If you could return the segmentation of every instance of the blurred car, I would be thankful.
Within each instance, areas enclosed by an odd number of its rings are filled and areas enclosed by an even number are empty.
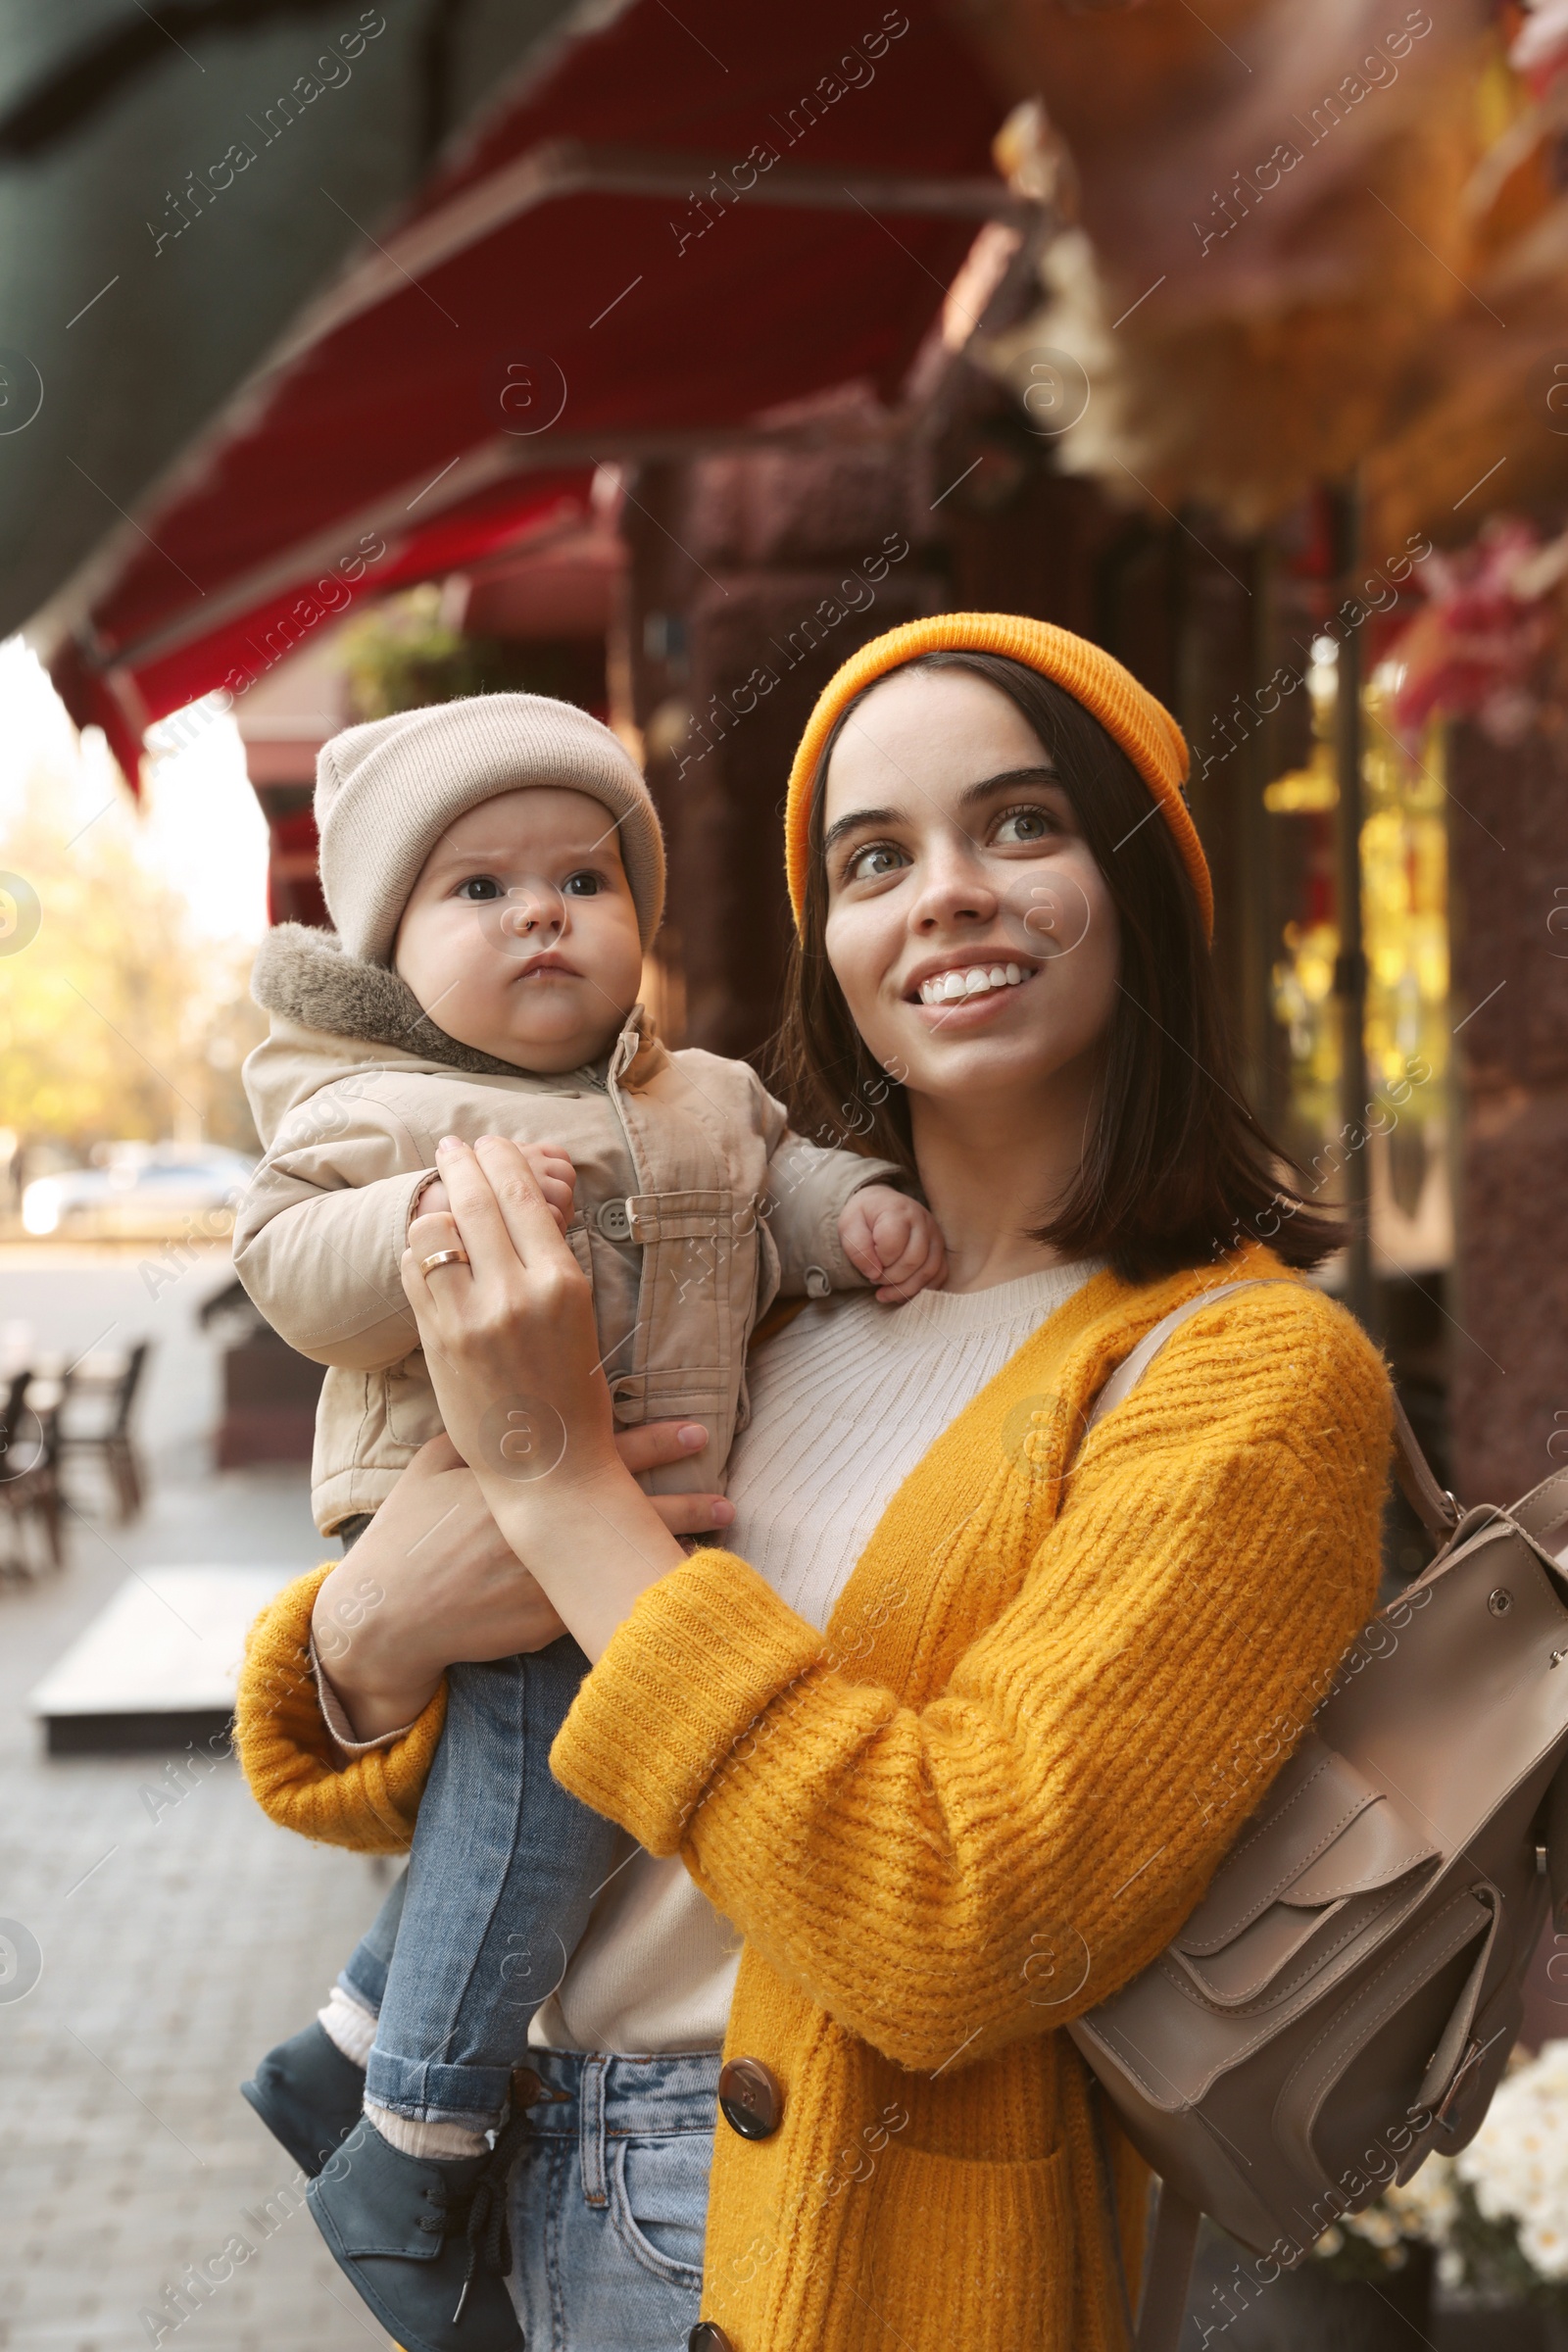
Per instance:
[[[231,1229],[235,1207],[256,1163],[240,1153],[219,1146],[123,1143],[105,1147],[102,1165],[66,1171],[37,1179],[24,1188],[21,1216],[25,1233],[41,1238],[103,1239],[180,1236],[220,1238]]]

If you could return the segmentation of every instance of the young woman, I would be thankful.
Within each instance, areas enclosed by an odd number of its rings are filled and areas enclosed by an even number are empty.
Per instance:
[[[1374,1601],[1390,1414],[1385,1367],[1349,1316],[1291,1271],[1324,1257],[1338,1237],[1298,1200],[1236,1090],[1208,964],[1209,878],[1180,792],[1186,750],[1170,718],[1115,662],[1063,631],[1004,615],[946,615],[891,632],[845,665],[813,712],[790,784],[786,858],[801,942],[786,1031],[797,1107],[906,1165],[947,1237],[949,1284],[904,1306],[860,1297],[810,1304],[754,1354],[751,1423],[732,1454],[729,1508],[698,1498],[685,1524],[726,1533],[690,1556],[617,1451],[582,1278],[517,1154],[499,1141],[441,1152],[452,1216],[415,1219],[404,1274],[456,1452],[415,1466],[347,1562],[283,1593],[255,1636],[238,1730],[254,1787],[277,1819],[348,1844],[402,1845],[439,1727],[444,1667],[573,1634],[594,1664],[551,1757],[558,1779],[627,1833],[625,1858],[534,2031],[509,2141],[512,2286],[530,2347],[850,2352],[871,2342],[930,2352],[1087,2352],[1124,2339],[1116,2246],[1136,2278],[1146,2181],[1061,2029],[1148,1964],[1192,1908]],[[1262,1279],[1188,1321],[1122,1405],[1083,1434],[1108,1373],[1174,1304],[1243,1276]],[[549,1475],[518,1479],[497,1437],[522,1418]],[[314,1612],[336,1737],[304,1665]],[[498,2217],[481,2195],[473,2242],[505,2266]],[[681,1437],[635,1432],[633,1468]]]

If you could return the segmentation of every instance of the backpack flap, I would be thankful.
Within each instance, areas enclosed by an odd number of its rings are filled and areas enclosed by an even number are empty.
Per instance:
[[[1209,1892],[1168,1949],[1206,2000],[1237,2010],[1266,1997],[1277,2000],[1314,1977],[1319,1966],[1385,1909],[1389,1894],[1438,1859],[1438,1849],[1409,1826],[1384,1792],[1372,1787],[1353,1765],[1309,1734],[1212,1881]]]
[[[1171,2113],[1200,2103],[1219,2077],[1318,1999],[1418,1892],[1440,1856],[1355,1766],[1309,1731],[1284,1767],[1213,1879],[1207,1895],[1154,1964],[1099,2005],[1079,2026],[1128,2074],[1153,2105]]]

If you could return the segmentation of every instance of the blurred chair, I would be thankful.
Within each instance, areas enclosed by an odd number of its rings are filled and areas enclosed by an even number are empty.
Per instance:
[[[14,1449],[25,1444],[21,1426],[25,1412],[26,1391],[35,1374],[29,1366],[12,1372],[7,1379],[4,1402],[0,1406],[0,1481],[17,1473],[11,1458]]]
[[[316,1411],[325,1368],[298,1354],[272,1330],[236,1280],[211,1297],[199,1310],[199,1324],[222,1348],[223,1407],[214,1448],[219,1470],[282,1462],[309,1463],[313,1454]]]
[[[142,1471],[131,1435],[131,1418],[151,1343],[143,1339],[127,1350],[100,1351],[85,1356],[64,1377],[59,1449],[66,1459],[91,1454],[101,1460],[113,1485],[120,1521],[126,1522],[139,1512],[143,1498]]]
[[[29,1525],[41,1525],[49,1562],[57,1568],[63,1566],[62,1504],[59,1474],[65,1382],[38,1381],[29,1369],[12,1374],[0,1423],[0,1508],[16,1534],[16,1544],[0,1565],[0,1573],[28,1576],[34,1574],[27,1535]]]

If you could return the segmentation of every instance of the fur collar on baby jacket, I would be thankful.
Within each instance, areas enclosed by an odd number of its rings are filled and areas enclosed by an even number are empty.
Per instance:
[[[334,932],[289,922],[272,929],[264,940],[253,970],[252,996],[260,1007],[313,1029],[376,1045],[391,1046],[473,1075],[528,1075],[515,1065],[455,1041],[424,1012],[407,982],[394,970],[350,955]]]

